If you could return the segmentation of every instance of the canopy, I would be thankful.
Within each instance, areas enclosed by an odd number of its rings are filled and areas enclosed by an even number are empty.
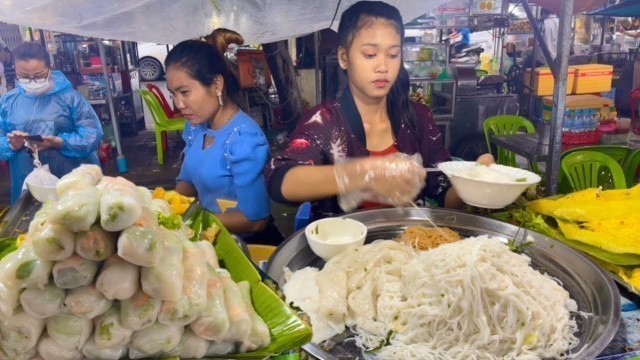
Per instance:
[[[595,11],[588,13],[588,15],[596,15],[618,17],[640,17],[640,1],[636,0],[628,0],[621,3],[608,7]]]
[[[185,39],[203,36],[220,26],[240,32],[247,43],[265,43],[299,36],[330,27],[337,29],[341,13],[357,0],[317,0],[311,1],[293,0],[126,0],[0,0],[0,21],[49,30],[108,39],[175,44]],[[445,0],[386,0],[399,9],[405,23],[445,2]]]
[[[603,4],[603,0],[575,0],[574,3],[573,14],[579,14],[596,9],[601,8]],[[560,14],[560,10],[562,5],[563,0],[530,0],[530,2],[552,11],[557,14]]]

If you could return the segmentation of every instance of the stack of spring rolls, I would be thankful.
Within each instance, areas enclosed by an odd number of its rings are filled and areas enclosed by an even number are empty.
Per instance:
[[[99,166],[83,165],[62,178],[57,185],[58,201],[45,204],[31,222],[26,240],[20,248],[0,261],[0,359],[30,359],[37,355],[44,359],[119,359],[125,357],[135,359],[168,356],[195,358],[253,351],[270,343],[270,331],[251,303],[249,282],[235,283],[225,269],[220,268],[213,246],[208,242],[189,242],[186,229],[169,230],[158,225],[156,211],[169,216],[170,210],[166,201],[152,198],[149,190],[137,186],[123,178],[103,177]]]

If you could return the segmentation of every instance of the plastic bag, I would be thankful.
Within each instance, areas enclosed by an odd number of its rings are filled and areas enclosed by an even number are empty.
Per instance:
[[[338,163],[334,166],[334,173],[339,188],[338,203],[344,212],[352,211],[365,201],[387,204],[395,206],[406,205],[415,199],[425,184],[426,172],[423,166],[420,154],[409,155],[397,153],[381,157],[372,157],[364,159],[345,159],[344,162]],[[393,187],[392,191],[381,195],[372,189],[380,188],[380,184]],[[364,184],[367,189],[351,191],[347,190],[354,184]]]
[[[42,187],[55,187],[59,179],[59,178],[54,175],[50,173],[49,165],[43,165],[43,166],[35,168],[32,172],[27,175],[23,184],[23,190],[27,189],[27,183],[31,185]]]

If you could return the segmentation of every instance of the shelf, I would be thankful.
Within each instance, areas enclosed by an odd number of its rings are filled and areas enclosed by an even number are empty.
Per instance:
[[[93,100],[87,100],[90,105],[103,105],[107,104],[107,100],[105,99],[95,99]]]
[[[433,91],[433,95],[436,95],[446,99],[452,99],[453,97],[453,95],[452,94],[440,91]]]
[[[444,63],[446,63],[446,60],[404,60],[404,62],[413,63],[433,62]]]

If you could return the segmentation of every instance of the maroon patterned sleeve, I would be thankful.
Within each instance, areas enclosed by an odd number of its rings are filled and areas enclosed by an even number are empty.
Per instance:
[[[267,165],[265,172],[266,177],[270,194],[273,200],[284,203],[288,202],[282,194],[281,188],[284,177],[291,168],[301,165],[321,165],[327,163],[325,147],[329,145],[329,139],[331,115],[325,106],[319,105],[312,109],[300,119],[298,125],[290,137],[289,144],[285,150],[275,155]]]

